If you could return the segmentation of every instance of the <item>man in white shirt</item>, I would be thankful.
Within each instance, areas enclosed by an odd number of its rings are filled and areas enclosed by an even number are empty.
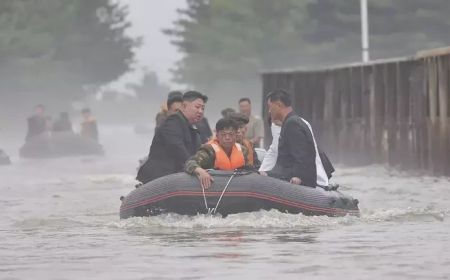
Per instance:
[[[271,122],[271,126],[272,142],[270,146],[266,152],[264,156],[264,158],[259,169],[259,171],[268,171],[272,170],[275,165],[277,159],[278,153],[278,146],[279,138],[281,130],[281,124],[283,124],[279,121],[273,121],[275,122]]]

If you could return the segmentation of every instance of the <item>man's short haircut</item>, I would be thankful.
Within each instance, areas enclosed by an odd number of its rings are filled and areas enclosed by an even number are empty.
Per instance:
[[[279,101],[285,105],[286,106],[291,106],[292,103],[291,98],[288,92],[282,89],[277,89],[270,92],[269,93],[267,97],[267,98],[270,102],[274,102]]]
[[[249,123],[249,118],[245,115],[244,114],[235,112],[236,113],[230,113],[228,117],[233,120],[240,126],[245,125]]]
[[[91,113],[91,112],[90,108],[85,107],[86,108],[84,108],[80,111],[83,113]]]
[[[172,91],[170,92],[169,92],[167,100],[167,108],[170,108],[171,105],[176,102],[182,102],[183,100],[183,93],[179,91]]]
[[[233,128],[231,129],[236,130],[238,129],[238,125],[237,122],[230,118],[221,118],[216,124],[216,132],[218,132],[228,128]]]
[[[201,99],[205,104],[208,100],[208,97],[197,91],[188,91],[183,94],[183,101],[192,102],[196,100],[197,99]]]
[[[237,112],[232,108],[226,108],[222,110],[221,113],[222,117],[226,118],[227,117],[231,114]]]
[[[43,104],[39,104],[34,107],[37,108],[45,109],[45,106]]]
[[[249,102],[247,103],[251,104],[251,100],[247,97],[242,97],[244,98],[239,99],[238,105],[239,104],[243,102]]]

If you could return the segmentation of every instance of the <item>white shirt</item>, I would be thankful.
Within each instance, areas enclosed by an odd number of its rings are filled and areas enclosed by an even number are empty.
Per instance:
[[[279,138],[281,130],[281,126],[278,126],[273,123],[272,122],[271,128],[272,138],[272,142],[269,148],[266,153],[259,169],[259,171],[269,171],[273,169],[277,160],[278,152],[278,146]]]
[[[307,121],[302,118],[302,119],[307,125],[311,133],[313,140],[316,154],[315,159],[317,178],[317,185],[321,186],[325,186],[324,187],[329,185],[329,182],[328,177],[323,166],[318,150],[313,131],[311,125]]]
[[[281,127],[276,125],[273,122],[271,126],[272,137],[273,139],[271,144],[265,155],[261,165],[258,171],[268,171],[272,170],[276,163],[278,154],[278,146],[279,138],[281,130]],[[302,119],[307,125],[311,133],[313,140],[316,154],[315,159],[316,168],[317,176],[317,184],[321,186],[328,186],[329,184],[328,176],[327,176],[320,157],[315,139],[311,125],[307,121],[302,118]]]

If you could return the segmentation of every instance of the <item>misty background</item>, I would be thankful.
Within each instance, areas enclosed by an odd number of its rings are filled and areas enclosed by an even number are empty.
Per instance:
[[[86,105],[92,108],[100,123],[119,123],[123,124],[152,123],[169,90],[197,89],[211,97],[205,114],[211,121],[220,117],[220,110],[226,107],[237,107],[237,99],[246,96],[253,100],[255,113],[260,114],[262,106],[260,72],[266,69],[313,68],[334,64],[360,61],[360,13],[359,0],[210,0],[175,0],[167,1],[123,0],[119,1],[97,0],[84,1],[74,0],[5,0],[0,2],[0,122],[0,133],[13,129],[25,132],[25,119],[32,111],[34,104],[45,104],[49,113],[55,116],[61,111],[68,111],[74,120],[78,119],[80,109]],[[448,32],[450,28],[450,3],[446,0],[368,0],[371,59],[413,55],[418,50],[445,46],[450,43]]]
[[[398,279],[448,279],[450,259],[450,177],[439,177],[420,171],[402,172],[390,165],[348,166],[338,164],[331,182],[341,185],[338,190],[360,200],[361,217],[336,217],[293,215],[276,211],[263,211],[230,215],[226,218],[211,215],[181,216],[172,214],[119,220],[120,198],[135,190],[138,160],[147,155],[151,143],[155,117],[170,90],[198,89],[210,97],[205,114],[213,127],[224,107],[237,108],[238,98],[246,96],[253,100],[254,113],[261,115],[263,105],[261,72],[270,69],[309,69],[361,61],[360,0],[0,0],[0,147],[11,160],[12,164],[0,166],[0,279],[203,279],[321,279]],[[329,128],[328,138],[338,152],[350,157],[354,155],[392,160],[399,153],[398,159],[431,168],[448,167],[448,120],[440,113],[445,104],[441,98],[447,91],[449,57],[447,53],[421,68],[421,64],[413,62],[418,67],[378,64],[370,78],[367,71],[352,80],[352,69],[337,82],[340,76],[330,74],[337,93],[329,99],[333,84],[323,87],[316,80],[309,82],[321,91],[313,104],[320,104],[325,97],[332,109],[323,122],[312,123],[315,131]],[[420,50],[450,45],[450,0],[368,0],[370,44],[370,58],[377,59],[413,55]],[[39,102],[47,106],[47,113],[56,119],[61,111],[69,112],[76,134],[80,131],[80,109],[90,106],[99,126],[99,140],[105,154],[54,158],[21,158],[19,149],[24,144],[28,117]],[[297,96],[309,96],[308,87],[296,81]],[[327,120],[354,104],[348,118]],[[373,90],[359,92],[362,79],[373,82]],[[284,74],[269,81],[274,87],[283,84]],[[137,134],[136,125],[148,125],[147,134]],[[369,102],[381,109],[362,114]],[[417,111],[412,122],[406,119],[406,112]],[[44,153],[58,146],[46,141]],[[303,73],[313,80],[315,74]],[[330,160],[337,162],[330,150]],[[431,109],[428,118],[425,106]],[[392,87],[397,81],[400,89]],[[386,106],[406,104],[412,106]]]

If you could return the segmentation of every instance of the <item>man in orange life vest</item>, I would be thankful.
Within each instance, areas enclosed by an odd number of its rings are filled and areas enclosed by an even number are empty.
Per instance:
[[[229,170],[233,170],[241,168],[252,168],[252,166],[249,162],[248,149],[243,145],[236,143],[236,136],[238,128],[238,124],[233,120],[229,118],[222,118],[216,124],[216,138],[201,146],[197,153],[186,162],[185,171],[189,174],[197,176],[200,181],[201,185],[204,189],[208,189],[214,179],[205,169]]]

